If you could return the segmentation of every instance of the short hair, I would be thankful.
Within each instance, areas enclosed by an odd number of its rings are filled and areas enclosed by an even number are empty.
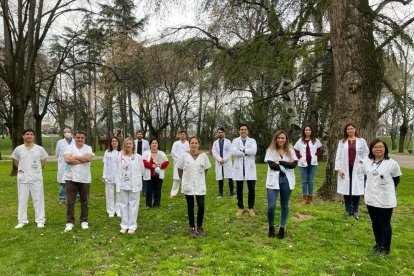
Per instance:
[[[114,150],[113,146],[112,145],[112,140],[115,139],[118,141],[118,146],[116,150],[119,151],[123,150],[122,149],[122,146],[119,138],[115,136],[114,136],[110,139],[109,146],[109,150],[110,152]]]
[[[35,135],[36,135],[34,130],[30,128],[26,129],[24,129],[23,132],[22,136],[23,135],[24,135],[28,132],[32,132],[34,136]]]
[[[225,132],[225,129],[223,127],[219,127],[218,126],[217,131],[221,131]]]
[[[68,129],[72,131],[72,128],[69,126],[64,126],[63,131],[66,129]]]
[[[376,139],[372,141],[369,146],[369,152],[368,157],[371,159],[375,159],[375,157],[372,151],[374,146],[378,143],[382,143],[384,146],[385,150],[384,155],[384,159],[387,160],[391,157],[389,157],[389,152],[388,147],[385,141],[384,141],[380,139]]]
[[[138,129],[135,133],[135,134],[142,133],[144,136],[144,131],[140,129]]]
[[[249,128],[247,124],[245,123],[243,123],[239,125],[239,131],[242,127],[246,127],[248,131],[249,129]]]
[[[181,130],[180,129],[179,134],[184,133],[187,135],[188,135],[186,130]]]
[[[190,143],[192,139],[196,139],[198,141],[199,145],[201,145],[201,141],[200,138],[199,138],[196,136],[191,136],[189,140],[189,144]]]
[[[76,132],[75,130],[74,136],[76,136],[78,134],[84,135],[86,137],[87,136],[85,132],[81,130],[77,130]]]

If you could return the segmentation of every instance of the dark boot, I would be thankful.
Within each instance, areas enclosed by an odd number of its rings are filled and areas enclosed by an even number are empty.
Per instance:
[[[270,226],[269,228],[268,237],[270,238],[274,238],[276,236],[275,233],[275,228],[274,226]]]
[[[309,195],[308,198],[308,204],[311,204],[313,201],[313,196]]]
[[[308,196],[307,195],[303,195],[303,198],[302,205],[308,204]]]
[[[284,227],[280,227],[279,230],[278,235],[277,233],[277,238],[280,239],[284,239],[285,235],[285,229]]]

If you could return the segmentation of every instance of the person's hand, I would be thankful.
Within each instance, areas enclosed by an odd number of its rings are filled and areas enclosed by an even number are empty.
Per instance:
[[[225,162],[222,158],[219,162],[222,166]]]
[[[343,179],[345,178],[345,173],[341,170],[338,171],[339,176]]]

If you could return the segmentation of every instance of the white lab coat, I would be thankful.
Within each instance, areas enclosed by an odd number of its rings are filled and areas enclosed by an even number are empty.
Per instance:
[[[163,151],[158,150],[158,156],[155,161],[158,163],[162,163],[163,162],[168,161],[168,159],[166,155]],[[151,170],[147,168],[146,167],[144,172],[143,179],[145,180],[151,180]],[[151,152],[149,151],[147,151],[142,153],[143,160],[145,160],[149,162],[151,158]],[[164,179],[165,175],[165,169],[161,169],[159,176],[160,179]]]
[[[179,140],[175,142],[174,143],[172,147],[171,154],[173,158],[174,162],[173,173],[173,179],[176,180],[180,180],[178,173],[177,163],[179,159],[183,154],[184,153],[189,151],[189,143],[190,142],[186,141],[183,143]]]
[[[212,150],[212,154],[215,160],[215,168],[216,180],[222,180],[225,178],[231,178],[233,177],[232,172],[233,168],[232,159],[232,145],[230,140],[225,138],[224,137],[223,153],[223,157],[224,158],[220,157],[220,152],[219,139],[218,139],[213,143]],[[223,165],[219,162],[222,158],[225,162]]]
[[[148,141],[144,139],[142,139],[142,155],[145,151],[149,151],[150,150],[150,146]],[[135,146],[134,152],[137,153],[138,148],[137,144],[138,146],[138,140],[137,138],[134,142]]]
[[[103,173],[102,178],[108,183],[115,183],[115,179],[116,165],[120,152],[121,151],[115,150],[111,150],[113,151],[106,150],[104,154],[103,161]]]
[[[349,173],[348,150],[348,140],[344,144],[341,139],[338,145],[336,153],[335,166],[335,171],[341,170],[345,173],[345,177],[343,178],[338,175],[337,180],[337,193],[345,195],[350,195],[350,177]],[[358,168],[359,162],[368,157],[369,151],[366,141],[362,138],[356,138],[356,155],[353,168],[352,179],[352,195],[364,195],[364,176]]]
[[[142,156],[136,153],[134,153],[133,157],[132,157],[130,166],[132,167],[131,176],[132,193],[133,192],[140,192],[142,189],[142,178],[145,170]],[[121,165],[123,153],[121,153],[118,158],[118,161],[116,165],[116,178],[115,176],[116,191],[119,192],[121,191],[120,186],[121,188],[122,174],[122,167]]]
[[[64,160],[64,153],[70,145],[72,145],[75,143],[74,138],[72,138],[70,143],[68,143],[66,139],[62,139],[57,142],[56,149],[56,155],[58,163],[57,180],[58,183],[65,183],[64,179],[63,178],[66,164]]]
[[[211,167],[211,165],[207,155],[205,153],[201,153],[195,161],[189,152],[185,152],[180,158],[177,163],[177,167],[183,171],[182,180],[182,192],[186,195],[206,195],[206,179],[205,170]]]
[[[366,175],[367,177],[365,192],[364,198],[367,205],[372,206],[379,208],[392,208],[396,207],[397,203],[395,187],[393,177],[397,177],[402,175],[400,168],[398,164],[395,160],[391,159],[381,161],[379,165],[372,160],[373,159],[365,158],[361,167],[362,173]]]
[[[255,157],[257,150],[257,145],[255,139],[248,137],[247,138],[244,146],[242,140],[239,136],[232,141],[233,153],[233,179],[237,181],[250,180],[257,180],[256,171]],[[245,175],[243,178],[243,163],[245,170]]]
[[[306,158],[306,150],[307,144],[301,138],[295,143],[294,148],[296,150],[300,152],[301,157],[298,161],[298,166],[303,167],[307,167],[308,165]],[[311,157],[311,165],[317,166],[318,164],[318,158],[316,154],[318,148],[322,147],[322,145],[319,139],[316,139],[314,144],[311,139],[309,142],[309,146]]]
[[[278,162],[281,161],[291,162],[295,160],[298,160],[293,149],[290,150],[291,158],[287,158],[287,156],[282,157],[281,159],[280,155],[276,154],[276,150],[272,149],[267,149],[264,161],[266,162],[268,161],[272,161],[276,163],[280,163]],[[276,171],[271,169],[268,164],[268,168],[266,182],[266,188],[279,190],[280,189],[279,182],[279,177],[280,171]],[[286,175],[289,184],[290,190],[293,190],[295,186],[295,176],[294,169],[287,169],[287,173]]]

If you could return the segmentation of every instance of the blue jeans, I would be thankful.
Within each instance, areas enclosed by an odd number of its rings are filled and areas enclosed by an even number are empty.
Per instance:
[[[285,227],[287,222],[289,211],[289,205],[288,205],[291,193],[288,181],[286,177],[281,177],[283,178],[279,178],[279,184],[280,190],[274,189],[267,189],[268,209],[268,219],[269,227],[274,227],[275,213],[278,193],[280,193],[281,216],[280,221],[280,226]]]
[[[302,195],[307,195],[312,196],[313,194],[314,180],[317,169],[317,165],[309,165],[306,167],[299,167],[300,172],[301,176],[302,191]]]
[[[66,199],[66,192],[65,183],[59,183],[59,200],[61,201],[65,201]]]

